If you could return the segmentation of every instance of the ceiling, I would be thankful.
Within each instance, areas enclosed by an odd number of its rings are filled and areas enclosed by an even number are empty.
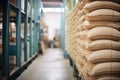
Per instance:
[[[45,8],[56,8],[61,7],[62,0],[42,0],[43,6]]]

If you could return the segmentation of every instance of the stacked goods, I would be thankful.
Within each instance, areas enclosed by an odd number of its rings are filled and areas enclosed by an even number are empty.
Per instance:
[[[120,22],[119,24],[120,18],[120,7],[119,0],[118,1],[117,3],[117,0],[80,0],[78,3],[80,8],[78,12],[81,10],[80,16],[76,16],[80,18],[77,22],[73,23],[78,25],[76,27],[75,25],[73,30],[77,32],[73,33],[69,32],[67,37],[71,39],[67,42],[70,42],[71,40],[76,40],[77,43],[80,43],[76,46],[73,46],[73,44],[67,44],[70,49],[73,49],[75,50],[70,53],[73,54],[77,51],[75,49],[79,49],[77,53],[79,53],[76,58],[78,59],[76,61],[77,67],[81,76],[84,77],[85,80],[120,80],[120,53],[120,41],[119,43],[120,37],[120,31],[119,33],[120,27]],[[70,38],[71,35],[76,35],[76,37],[74,37]],[[68,29],[72,28],[68,25],[68,26],[67,30]],[[70,22],[69,20],[70,24],[72,21]],[[75,30],[78,29],[80,30]],[[79,25],[78,23],[79,21]],[[71,26],[73,27],[73,25]],[[70,33],[72,34],[69,34]]]
[[[79,25],[80,24],[79,21],[81,22],[81,18],[77,16],[81,16],[82,15],[78,12],[80,12],[80,7],[78,3],[73,9],[73,10],[68,13],[67,18],[67,34],[66,32],[67,38],[67,46],[66,44],[67,48],[67,53],[69,53],[69,55],[70,55],[72,59],[76,64],[77,65],[76,61],[78,56],[80,55],[79,50],[79,43],[78,45],[79,39],[77,37],[77,35],[76,35],[79,30],[78,24]]]
[[[74,61],[75,61],[76,55],[75,56],[76,52],[75,54],[76,46],[75,48],[76,44],[75,41],[76,43],[75,38],[75,29],[74,31],[75,27],[76,25],[77,27],[76,23],[78,19],[77,15],[78,9],[77,5],[72,11],[68,13],[67,18],[67,34],[66,32],[67,38],[67,51]]]
[[[120,12],[120,5],[117,3],[109,1],[91,1],[93,2],[86,3],[86,4],[83,8],[83,13],[85,16],[85,20],[83,24],[81,25],[83,26],[82,29],[84,30],[88,30],[88,32],[86,34],[86,41],[89,43],[84,43],[85,47],[85,52],[87,53],[83,53],[84,58],[86,58],[85,70],[87,75],[90,75],[86,77],[90,77],[92,76],[91,80],[111,80],[119,80],[120,78],[120,76],[118,76],[120,72],[120,56],[119,52],[120,48],[120,42],[119,44],[120,36],[119,37],[120,31],[119,33],[120,24],[117,22],[120,21],[120,15],[119,10]]]

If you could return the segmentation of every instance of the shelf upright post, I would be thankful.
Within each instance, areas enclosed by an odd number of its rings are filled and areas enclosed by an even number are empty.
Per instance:
[[[1,53],[5,53],[3,55],[3,77],[8,77],[9,75],[9,11],[10,13],[9,8],[9,1],[7,0],[3,0],[3,10],[2,8],[3,12],[3,25],[2,38],[3,47],[2,50],[3,52]]]
[[[76,0],[72,0],[74,1],[74,7],[76,4]]]
[[[37,36],[38,32],[38,24],[37,26],[38,22],[38,12],[39,12],[38,8],[38,4],[40,4],[38,0],[36,0],[36,11],[35,9],[36,16],[35,17],[36,21],[35,19],[36,23],[35,36],[35,52],[37,55],[38,51],[37,52],[38,45],[38,34]]]
[[[64,8],[63,19],[64,19],[63,22],[63,35],[64,33],[63,38],[64,42],[63,40],[64,44],[64,50],[63,48],[64,52],[64,57],[68,58],[68,55],[66,51],[66,16],[65,18],[66,14],[66,0],[64,0],[63,10]]]
[[[61,6],[61,21],[60,19],[61,23],[60,34],[60,48],[63,49],[64,49],[63,46],[63,3]]]
[[[67,53],[66,52],[66,41],[65,43],[66,39],[66,36],[65,38],[66,34],[65,32],[66,26],[65,14],[66,12],[65,8],[66,6],[66,0],[63,0],[63,5],[61,6],[64,10],[64,11],[61,15],[61,20],[62,18],[61,23],[61,36],[62,40],[61,38],[62,43],[61,41],[61,46],[63,50],[64,54],[64,57],[68,57]]]
[[[69,0],[69,10],[73,9],[72,8],[72,5],[71,0]]]
[[[35,2],[35,30],[34,34],[35,32],[34,38],[35,36],[34,41],[35,46],[34,47],[35,53],[36,55],[37,44],[36,46],[37,42],[37,10],[38,12],[37,7],[37,0]]]
[[[39,35],[38,31],[40,26],[39,20],[39,16],[40,12],[39,14],[39,7],[40,9],[39,4],[41,5],[40,2],[41,4],[41,0],[37,0],[36,3],[36,23],[37,21],[36,26],[36,51],[38,54],[38,42],[39,40],[38,33]]]
[[[25,55],[24,60],[25,61],[29,60],[28,59],[27,46],[28,48],[27,43],[27,37],[28,39],[27,34],[27,30],[28,18],[27,12],[28,0],[25,0],[25,5],[24,9],[26,14],[25,15],[24,30],[24,57]]]
[[[32,57],[32,51],[33,53],[32,44],[32,10],[33,4],[33,0],[30,0],[30,57]]]
[[[37,12],[36,7],[36,0],[34,0],[34,22],[35,20],[34,25],[34,39],[33,44],[34,42],[33,47],[33,52],[35,55],[36,49],[35,51],[36,45],[36,10]]]
[[[16,43],[17,49],[16,52],[17,50],[16,59],[16,63],[17,67],[20,67],[21,65],[21,42],[20,38],[21,28],[21,0],[17,0],[17,7],[18,9],[16,19],[17,17],[16,26]]]

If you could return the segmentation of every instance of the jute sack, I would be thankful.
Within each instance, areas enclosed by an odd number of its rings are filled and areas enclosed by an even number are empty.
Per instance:
[[[88,31],[87,36],[90,40],[98,40],[105,39],[114,40],[118,40],[116,41],[120,40],[120,32],[118,30],[108,27],[104,26],[106,27],[102,27],[101,26],[93,28]]]
[[[86,49],[86,48],[89,44],[90,43],[86,40],[80,40],[80,45],[81,47]]]
[[[120,42],[109,40],[98,40],[91,42],[88,46],[88,50],[96,51],[97,50],[110,49],[116,50],[120,50]]]
[[[88,61],[85,63],[84,64],[84,68],[85,72],[91,75],[91,72],[93,68],[93,67],[96,65]]]
[[[85,31],[80,31],[79,34],[79,38],[83,40],[85,40],[87,37],[88,30],[83,30]]]
[[[83,72],[82,75],[83,73],[83,79],[86,80],[96,80],[94,76],[92,76],[87,73]]]
[[[88,60],[89,61],[95,64],[97,63],[108,62],[112,62],[119,61],[120,63],[120,51],[112,50],[106,50],[108,49],[104,50],[94,51],[89,55]]]
[[[81,56],[84,56],[88,60],[88,57],[91,55],[92,51],[88,51],[89,50],[83,49],[82,51],[84,52],[81,54]],[[84,50],[84,51],[83,50]]]
[[[85,11],[85,13],[88,13],[95,10],[100,9],[110,9],[118,11],[120,11],[120,4],[114,3],[115,2],[105,1],[95,1],[88,3],[83,7],[83,11]]]
[[[87,2],[98,1],[108,1],[115,2],[120,4],[120,1],[118,0],[84,0]]]
[[[76,61],[79,72],[83,73],[84,71],[84,64],[81,60],[81,57],[80,54]]]
[[[96,27],[100,27],[98,26],[105,27],[103,26],[114,28],[118,30],[120,30],[120,23],[119,22],[107,21],[94,21],[96,22],[86,21],[86,20],[82,23],[82,27],[85,31],[86,30]]]
[[[91,12],[86,15],[85,19],[89,21],[120,21],[120,12],[114,11],[116,10],[104,9],[97,9],[99,10],[95,10]]]
[[[103,77],[96,79],[99,80],[120,80],[120,77],[110,76],[105,76],[107,77]]]
[[[101,63],[94,66],[91,72],[91,75],[97,76],[98,75],[107,75],[105,74],[109,75],[113,75],[111,74],[116,75],[120,74],[120,62],[108,62],[106,63]]]

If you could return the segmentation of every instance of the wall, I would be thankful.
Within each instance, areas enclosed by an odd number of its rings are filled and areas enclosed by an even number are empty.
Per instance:
[[[60,13],[51,12],[48,12],[44,13],[44,20],[48,27],[48,35],[49,39],[53,39],[54,35],[57,33],[57,35],[59,33],[60,27]],[[56,33],[56,30],[57,28],[57,32]]]

